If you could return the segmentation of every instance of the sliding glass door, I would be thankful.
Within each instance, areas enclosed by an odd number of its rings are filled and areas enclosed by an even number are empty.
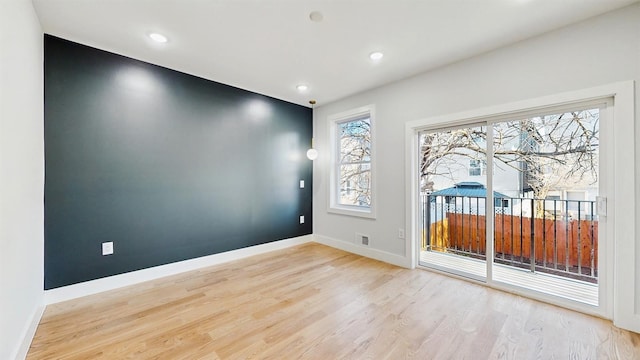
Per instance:
[[[493,181],[493,188],[502,194],[494,209],[494,257],[493,280],[542,292],[597,306],[598,302],[598,259],[599,219],[595,200],[599,196],[600,107],[590,107],[551,112],[543,115],[526,116],[513,120],[497,122],[492,125],[494,141],[493,161],[496,169]]]
[[[487,140],[487,127],[483,125],[421,132],[419,136],[421,158],[420,171],[420,202],[422,218],[421,250],[420,263],[478,279],[484,279],[486,275],[486,218],[487,204],[486,200],[487,168],[486,148]]]
[[[599,217],[597,200],[600,193],[600,159],[601,155],[600,122],[607,104],[603,102],[512,115],[454,128],[429,129],[419,133],[420,216],[421,220],[419,264],[479,280],[520,287],[594,306],[599,304],[599,266],[603,257],[599,244],[603,240],[604,226]],[[492,261],[486,264],[487,254]]]

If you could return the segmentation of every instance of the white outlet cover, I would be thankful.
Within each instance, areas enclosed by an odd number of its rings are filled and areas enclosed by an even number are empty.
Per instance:
[[[114,251],[113,242],[105,242],[103,243],[102,244],[102,255],[109,255],[113,254]]]
[[[305,187],[305,183],[304,180],[300,180],[299,185],[300,183],[299,187],[301,188],[304,188]]]
[[[300,222],[300,224],[304,224],[305,220],[304,216],[300,216],[299,220]]]

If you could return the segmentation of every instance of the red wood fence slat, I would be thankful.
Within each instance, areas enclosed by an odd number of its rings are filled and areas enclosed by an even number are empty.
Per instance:
[[[579,265],[590,269],[592,253],[594,258],[594,268],[597,270],[598,222],[586,220],[558,220],[533,218],[533,236],[535,243],[535,260],[541,264],[546,257],[546,264],[553,264],[555,258],[559,267],[571,266],[575,267]],[[485,216],[468,214],[448,213],[446,219],[435,223],[431,225],[431,245],[475,253],[484,254],[486,250],[485,245],[486,233]],[[510,259],[512,255],[518,258],[522,257],[528,260],[531,256],[531,218],[499,214],[496,214],[494,231],[495,251],[499,257]]]

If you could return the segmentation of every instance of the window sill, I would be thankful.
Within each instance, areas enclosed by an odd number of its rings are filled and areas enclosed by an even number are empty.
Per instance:
[[[355,207],[341,206],[342,207],[333,206],[328,208],[327,212],[335,214],[342,215],[372,219],[376,219],[376,215],[374,209],[368,209],[366,210]]]

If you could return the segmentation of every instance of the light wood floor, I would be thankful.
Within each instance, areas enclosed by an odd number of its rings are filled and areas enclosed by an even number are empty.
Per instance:
[[[407,270],[316,244],[306,244],[300,246],[54,305],[48,306],[39,326],[27,359],[332,359],[640,359],[640,335],[617,329],[607,321],[423,270]]]

